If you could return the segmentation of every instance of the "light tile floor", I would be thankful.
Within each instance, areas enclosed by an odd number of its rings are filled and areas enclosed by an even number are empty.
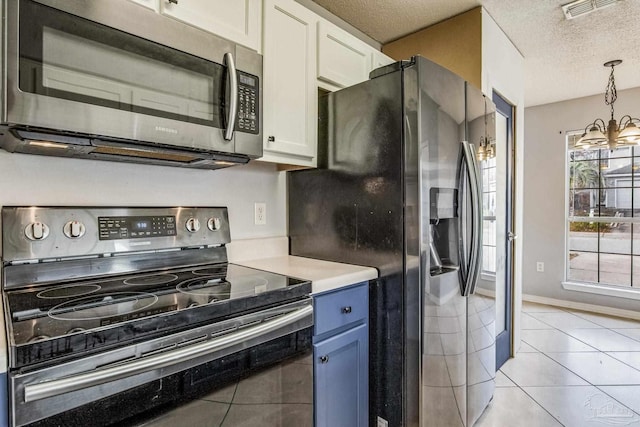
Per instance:
[[[531,303],[523,303],[522,345],[516,357],[508,361],[497,374],[494,399],[474,427],[552,427],[623,426],[640,427],[640,322]]]

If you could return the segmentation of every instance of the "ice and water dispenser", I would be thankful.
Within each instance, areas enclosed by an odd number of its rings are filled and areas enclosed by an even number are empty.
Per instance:
[[[459,257],[458,220],[457,215],[458,209],[457,203],[458,197],[458,189],[431,187],[430,192],[429,250],[430,254],[430,276],[436,276],[457,271],[459,266]]]

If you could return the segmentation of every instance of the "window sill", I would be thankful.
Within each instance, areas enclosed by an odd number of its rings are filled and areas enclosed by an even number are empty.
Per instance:
[[[640,300],[640,291],[635,289],[629,289],[606,286],[594,284],[571,282],[562,282],[562,287],[566,290],[590,293],[601,295],[623,298],[628,299]]]

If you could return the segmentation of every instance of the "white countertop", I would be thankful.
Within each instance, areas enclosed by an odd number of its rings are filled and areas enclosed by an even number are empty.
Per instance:
[[[253,260],[244,260],[236,263],[245,266],[275,273],[312,281],[312,293],[316,294],[333,290],[349,285],[378,278],[378,272],[375,268],[352,265],[313,259],[293,256],[279,256],[277,257],[265,258]]]

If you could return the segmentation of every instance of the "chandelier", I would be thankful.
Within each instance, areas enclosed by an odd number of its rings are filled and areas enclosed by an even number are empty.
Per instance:
[[[496,157],[496,143],[495,139],[485,134],[480,139],[478,144],[477,157],[478,161],[482,161],[490,159]],[[486,98],[485,101],[484,128],[486,133],[488,129],[487,124],[487,109]]]
[[[617,92],[615,84],[614,71],[614,67],[622,63],[622,60],[613,60],[605,63],[604,67],[611,67],[611,71],[605,93],[605,103],[610,106],[611,116],[607,126],[602,119],[598,118],[594,121],[586,126],[584,132],[579,140],[575,144],[575,148],[588,149],[595,149],[606,148],[613,150],[620,146],[626,146],[640,144],[640,128],[636,127],[636,123],[640,123],[640,119],[634,118],[628,115],[623,116],[618,124],[614,118],[614,104],[617,99]]]
[[[490,159],[496,156],[496,144],[493,138],[486,137],[482,136],[480,140],[478,147],[477,154],[478,161],[482,161]]]

